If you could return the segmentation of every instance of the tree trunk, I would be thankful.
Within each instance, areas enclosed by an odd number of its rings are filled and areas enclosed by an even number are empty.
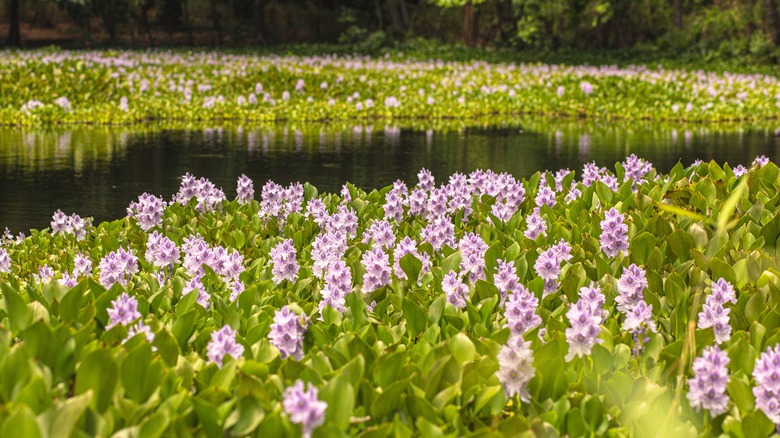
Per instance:
[[[677,29],[682,29],[683,23],[683,0],[673,0],[673,20],[674,24]]]
[[[16,47],[21,47],[20,18],[20,0],[10,0],[9,5],[9,32],[6,40],[6,44]]]
[[[462,30],[463,38],[463,42],[469,47],[473,47],[474,43],[476,30],[475,15],[475,9],[473,4],[471,0],[469,0],[464,6],[463,21]]]
[[[765,8],[766,25],[769,38],[776,47],[780,43],[780,17],[778,11],[776,0],[763,0],[764,10]]]

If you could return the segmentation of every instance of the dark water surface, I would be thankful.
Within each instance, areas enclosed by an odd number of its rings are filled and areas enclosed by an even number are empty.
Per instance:
[[[468,172],[478,168],[509,172],[521,178],[543,169],[554,170],[567,167],[579,171],[586,161],[609,167],[632,152],[653,162],[660,171],[667,171],[679,161],[687,166],[697,158],[746,165],[761,153],[780,163],[780,126],[747,126],[667,125],[640,123],[609,124],[575,121],[512,120],[475,126],[398,127],[381,124],[353,126],[316,125],[248,127],[226,126],[213,128],[171,127],[117,128],[0,129],[0,231],[6,226],[15,232],[47,227],[56,208],[100,221],[123,218],[127,205],[145,191],[168,199],[177,191],[181,175],[187,172],[210,179],[232,199],[237,177],[244,173],[254,180],[257,198],[264,182],[270,179],[283,184],[308,181],[323,191],[338,191],[346,180],[366,189],[382,187],[399,178],[414,185],[419,168],[428,167],[440,183],[455,171]]]

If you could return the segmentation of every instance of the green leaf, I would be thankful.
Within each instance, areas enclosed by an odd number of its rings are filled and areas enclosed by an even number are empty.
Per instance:
[[[14,334],[18,334],[29,326],[32,321],[32,313],[17,291],[8,282],[2,282],[0,285],[4,298],[5,304],[8,314],[11,329]]]
[[[748,437],[766,437],[772,434],[775,430],[775,426],[766,416],[761,410],[756,410],[743,417],[742,428],[747,438]]]
[[[685,261],[690,259],[690,250],[696,247],[694,238],[687,232],[681,229],[676,229],[667,239],[667,241],[674,254],[681,260]]]
[[[100,349],[92,352],[81,362],[76,375],[76,394],[82,394],[91,390],[94,395],[93,401],[93,405],[98,412],[102,413],[106,411],[110,404],[119,380],[119,372],[118,367],[111,353],[107,350]]]
[[[729,397],[733,400],[735,404],[743,413],[750,412],[754,409],[754,400],[750,385],[743,379],[736,376],[732,376],[727,386]]]
[[[412,253],[408,253],[402,257],[399,263],[408,280],[415,283],[419,277],[419,274],[422,268],[422,262],[416,257]]]
[[[403,314],[407,324],[407,330],[411,338],[413,338],[419,333],[423,332],[427,325],[425,313],[419,305],[408,298],[404,298],[402,305]]]
[[[333,423],[342,432],[346,431],[349,426],[349,420],[355,407],[355,396],[353,387],[348,380],[343,375],[339,375],[329,381],[327,385],[319,392],[320,399],[328,403],[327,416],[327,420]]]
[[[6,437],[33,438],[42,436],[40,429],[34,414],[29,407],[23,404],[18,404],[13,411],[5,420],[0,428],[0,436]]]
[[[240,436],[251,434],[262,422],[265,417],[265,413],[260,402],[253,397],[244,397],[239,401],[238,408],[238,419],[232,430],[233,434]]]
[[[449,339],[449,349],[455,359],[458,363],[462,363],[473,360],[476,354],[476,348],[470,338],[465,334],[461,332]]]
[[[62,404],[56,408],[52,414],[48,429],[50,438],[69,438],[73,436],[77,425],[85,412],[91,401],[93,392],[89,389],[86,393],[70,398]]]
[[[652,251],[656,246],[656,237],[647,232],[643,232],[633,238],[630,244],[630,253],[633,259],[639,264],[644,264]]]
[[[128,354],[122,364],[121,373],[121,379],[126,395],[138,404],[144,403],[158,387],[163,377],[164,371],[159,359],[153,361],[151,347],[145,340],[140,345]]]
[[[731,194],[722,205],[717,220],[717,229],[720,234],[730,229],[729,224],[733,215],[736,210],[737,204],[742,197],[747,192],[749,177],[743,179],[741,183],[733,190]]]
[[[151,438],[158,438],[164,434],[170,423],[170,420],[167,414],[162,411],[158,411],[150,416],[141,423],[139,436]]]

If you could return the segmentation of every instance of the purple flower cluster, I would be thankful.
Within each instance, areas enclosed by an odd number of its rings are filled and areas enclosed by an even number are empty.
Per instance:
[[[456,241],[454,225],[448,216],[441,215],[431,220],[421,232],[421,236],[424,241],[431,244],[435,252],[440,252],[445,245],[454,246]]]
[[[563,183],[565,178],[571,173],[571,169],[560,169],[554,174],[555,188],[555,192],[563,192]]]
[[[35,276],[37,280],[42,283],[45,283],[49,281],[53,278],[54,274],[53,270],[47,264],[43,264],[45,265],[39,267],[38,274]]]
[[[86,236],[90,219],[85,220],[75,213],[70,216],[65,215],[61,210],[57,210],[53,215],[51,225],[52,234],[61,234],[66,235],[70,234],[74,235],[77,241],[83,240]]]
[[[485,256],[488,246],[478,234],[472,232],[464,235],[459,242],[458,247],[461,253],[460,271],[464,276],[467,272],[469,276],[469,281],[473,284],[479,279],[485,279],[485,275],[484,271],[485,265]]]
[[[408,189],[405,183],[398,179],[393,185],[393,188],[385,195],[384,214],[386,219],[393,219],[398,222],[402,221],[404,214],[404,206],[407,202],[406,200]]]
[[[469,299],[469,294],[470,292],[468,286],[464,284],[460,275],[454,271],[451,270],[442,280],[442,290],[445,292],[447,301],[448,302],[458,309],[464,308]]]
[[[123,293],[116,299],[112,301],[112,308],[106,310],[110,319],[106,329],[110,329],[117,325],[121,325],[126,326],[142,316],[138,310],[138,303],[136,297],[130,297],[127,293]]]
[[[396,244],[393,254],[394,263],[393,266],[393,272],[398,279],[407,280],[406,274],[401,267],[400,264],[401,259],[408,254],[412,254],[416,258],[421,261],[422,265],[419,275],[421,276],[430,271],[430,256],[424,252],[420,253],[417,249],[417,242],[406,235],[404,238]]]
[[[303,340],[309,320],[305,315],[299,316],[287,306],[285,306],[275,312],[274,319],[270,327],[271,330],[268,336],[272,344],[280,351],[282,360],[290,356],[299,362],[304,356],[303,348]]]
[[[633,186],[635,187],[644,181],[646,175],[653,170],[652,164],[646,160],[639,158],[634,154],[631,154],[622,164],[625,172],[624,177],[624,181],[633,180]]]
[[[526,223],[527,227],[524,233],[525,237],[534,240],[541,235],[546,237],[547,226],[546,222],[541,216],[539,206],[533,209],[532,214],[526,217]]]
[[[535,262],[534,267],[537,274],[545,280],[544,289],[544,296],[548,295],[557,291],[559,286],[558,278],[561,272],[561,263],[571,259],[571,246],[561,238],[559,243],[542,252]]]
[[[254,192],[253,181],[244,174],[242,174],[237,181],[237,200],[239,204],[246,204],[250,203],[254,196]]]
[[[187,172],[182,178],[182,182],[178,192],[174,197],[175,201],[183,205],[187,205],[194,197],[197,201],[196,210],[202,213],[213,211],[221,208],[222,202],[226,200],[224,192],[207,179],[202,177],[199,179]]]
[[[345,233],[340,230],[335,232],[328,232],[322,233],[316,236],[312,245],[311,253],[312,267],[313,274],[318,278],[322,278],[329,265],[342,258],[347,249],[347,238]]]
[[[610,174],[610,172],[605,168],[600,168],[592,162],[590,163],[586,163],[583,168],[583,184],[588,187],[597,181],[600,181],[609,187],[612,191],[617,191],[618,187],[618,183],[617,178]]]
[[[236,331],[232,330],[227,324],[219,330],[211,333],[211,340],[207,347],[207,355],[209,363],[215,363],[219,369],[221,367],[225,356],[229,355],[235,359],[237,359],[243,355],[244,351],[244,347],[240,344],[236,342]]]
[[[149,235],[147,240],[145,257],[146,261],[154,266],[159,268],[164,271],[167,269],[171,273],[175,266],[180,260],[180,252],[178,247],[172,240],[156,231],[155,231]]]
[[[329,216],[323,223],[324,229],[329,232],[338,232],[342,233],[347,237],[353,237],[357,234],[358,219],[354,210],[346,205],[339,205],[337,212]]]
[[[262,189],[259,216],[262,218],[273,217],[283,222],[293,212],[301,213],[304,195],[303,186],[299,183],[292,183],[286,188],[272,181],[268,181]]]
[[[628,268],[625,269],[618,282],[618,295],[615,299],[619,311],[625,315],[625,319],[622,328],[632,334],[634,339],[634,354],[638,355],[643,350],[644,346],[650,339],[646,334],[648,330],[656,333],[657,329],[652,313],[652,305],[648,305],[643,299],[643,291],[647,288],[648,284],[645,271],[632,263]]]
[[[428,191],[432,190],[435,186],[435,179],[429,170],[422,168],[418,173],[418,182],[417,187],[424,191]]]
[[[200,235],[191,235],[183,240],[182,251],[184,252],[183,265],[189,276],[196,278],[201,278],[205,273],[204,265],[210,268],[226,282],[237,279],[245,269],[243,265],[243,255],[239,252],[235,250],[230,252],[223,247],[218,246],[213,248],[208,245]]]
[[[526,341],[520,336],[511,336],[507,343],[502,347],[498,355],[498,360],[500,368],[496,374],[498,378],[504,387],[507,397],[512,397],[519,395],[520,399],[525,402],[530,402],[530,395],[528,391],[528,384],[535,373],[535,369],[533,366],[533,354],[530,346],[530,342]]]
[[[566,329],[565,334],[569,347],[569,351],[565,358],[567,362],[572,360],[574,356],[581,357],[590,355],[593,347],[596,343],[600,344],[604,341],[598,338],[605,313],[602,308],[605,298],[598,285],[591,284],[591,286],[580,288],[579,299],[576,304],[570,306],[566,315],[571,327]]]
[[[712,284],[711,288],[711,292],[706,299],[702,310],[698,315],[699,318],[697,328],[701,329],[712,328],[714,332],[716,344],[720,344],[729,340],[731,335],[731,329],[729,318],[730,309],[725,308],[727,303],[737,303],[734,287],[722,277]]]
[[[506,303],[504,315],[507,320],[506,327],[510,328],[512,336],[520,337],[529,331],[537,327],[541,324],[541,317],[536,313],[539,301],[533,294],[520,284],[517,287],[509,297]]]
[[[2,248],[0,248],[0,273],[7,273],[11,272],[11,260],[8,252]]]
[[[210,307],[210,301],[211,295],[206,289],[202,282],[202,276],[197,276],[191,279],[185,286],[182,291],[182,296],[185,296],[196,291],[197,295],[196,303],[207,309]]]
[[[386,285],[390,284],[391,271],[389,263],[389,256],[382,250],[378,248],[372,250],[368,250],[363,253],[361,261],[365,269],[362,291],[365,293],[369,293]]]
[[[145,231],[147,231],[154,227],[158,227],[162,226],[162,219],[166,205],[165,201],[161,198],[156,197],[147,193],[143,193],[139,197],[137,202],[131,202],[127,209],[128,217],[135,217],[139,226]]]
[[[390,224],[387,220],[375,220],[372,224],[363,234],[362,242],[368,244],[373,243],[371,247],[383,249],[394,248],[396,237]]]
[[[624,216],[614,207],[605,212],[605,219],[600,224],[602,231],[600,238],[600,248],[608,258],[615,257],[622,252],[629,248],[627,235],[628,227],[624,222]]]
[[[285,280],[292,282],[296,280],[299,267],[296,257],[297,253],[292,239],[287,239],[271,248],[270,255],[273,265],[272,271],[274,281],[278,284]]]
[[[761,353],[755,364],[752,374],[757,386],[753,387],[752,391],[755,398],[756,407],[762,411],[767,417],[771,421],[778,427],[780,427],[780,343],[773,348],[768,346],[766,351]]]
[[[730,360],[725,351],[721,351],[717,346],[711,346],[704,349],[701,356],[696,358],[693,363],[694,377],[688,380],[690,389],[686,396],[694,409],[698,411],[701,407],[708,411],[713,418],[727,411],[729,397],[726,393],[727,385],[730,379],[727,366]]]
[[[326,410],[329,404],[318,399],[318,391],[313,385],[309,384],[308,389],[304,390],[304,381],[298,380],[293,386],[286,388],[283,394],[283,400],[282,404],[285,412],[290,418],[291,422],[301,425],[303,438],[310,438],[314,430],[324,423]]]
[[[134,273],[138,273],[138,260],[132,253],[122,248],[115,251],[111,252],[102,258],[99,264],[100,273],[99,280],[100,284],[107,289],[111,288],[116,283],[125,286]]]
[[[535,200],[537,207],[542,207],[543,205],[547,205],[551,208],[555,206],[556,202],[556,194],[551,188],[547,186],[545,181],[543,178],[540,182],[540,186],[537,193]]]
[[[516,272],[514,261],[504,262],[506,261],[498,259],[497,262],[497,272],[493,277],[493,281],[500,294],[500,305],[504,305],[510,293],[515,293],[521,290],[522,286]]]
[[[321,291],[322,300],[320,301],[319,306],[321,312],[327,305],[342,313],[346,310],[345,303],[345,299],[352,289],[352,271],[343,260],[337,260],[329,265],[325,277],[325,286]]]

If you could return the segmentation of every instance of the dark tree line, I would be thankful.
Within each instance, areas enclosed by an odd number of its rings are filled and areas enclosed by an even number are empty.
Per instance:
[[[65,24],[78,31],[78,39],[87,44],[97,42],[128,45],[153,45],[174,41],[178,44],[259,45],[320,42],[349,44],[368,48],[421,38],[468,45],[555,49],[598,49],[652,47],[677,49],[692,48],[757,52],[774,50],[780,43],[780,17],[777,0],[2,0],[8,32],[5,41],[10,46],[22,46],[26,40],[21,24],[46,16],[49,23]]]

